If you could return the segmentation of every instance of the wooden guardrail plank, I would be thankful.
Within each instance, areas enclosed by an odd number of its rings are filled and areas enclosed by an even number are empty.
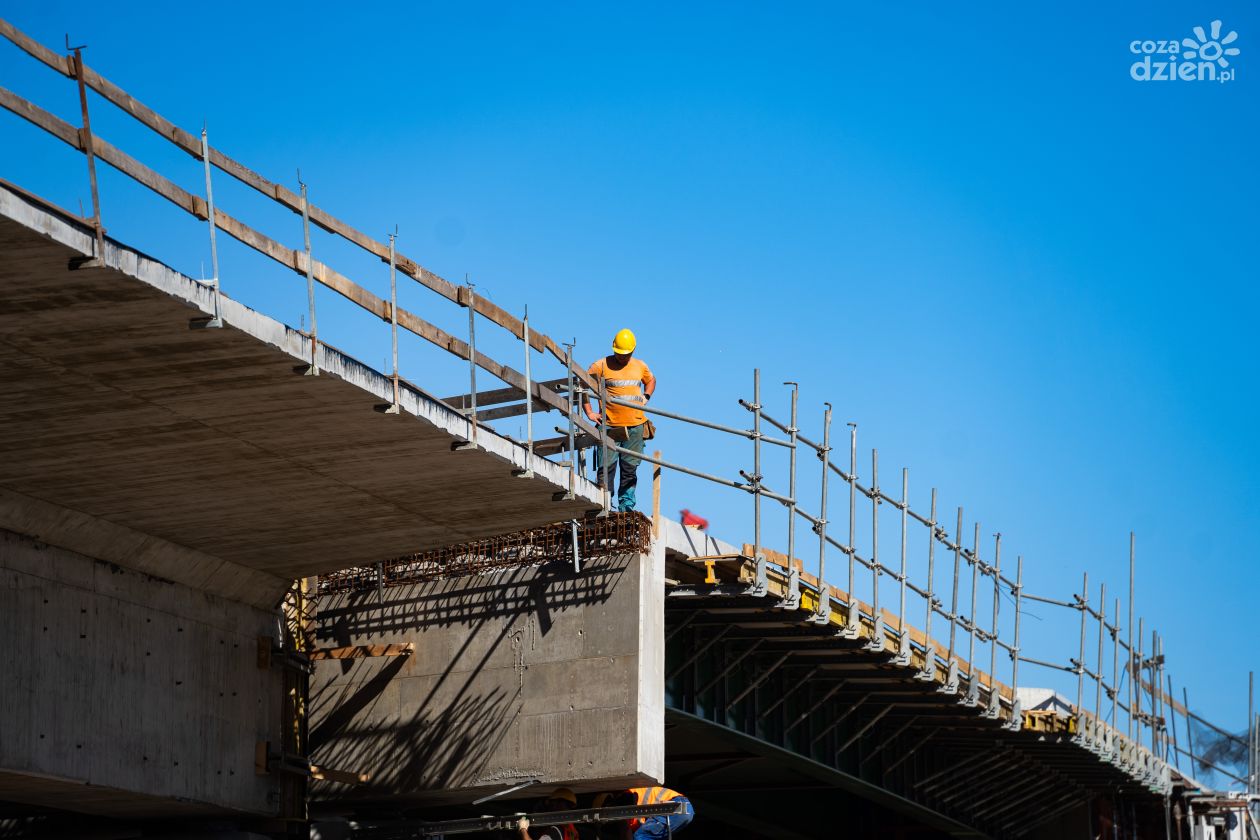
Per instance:
[[[35,58],[65,76],[69,77],[73,75],[70,59],[48,49],[41,44],[27,36],[7,21],[0,19],[0,36],[4,37]]]
[[[200,139],[160,115],[94,70],[83,65],[83,82],[97,93],[198,160],[202,158]],[[454,284],[400,253],[395,259],[399,270],[452,302],[473,308],[476,312],[523,340],[523,322],[493,302]],[[101,158],[202,220],[207,217],[205,202],[112,146],[103,143],[107,151]],[[216,149],[209,148],[210,161],[214,166],[295,212],[301,213],[301,199],[297,194],[249,169]],[[0,104],[82,151],[79,129],[0,88]],[[216,211],[218,227],[246,244],[288,266],[296,267],[294,252],[231,217]],[[0,18],[0,35],[67,78],[75,75],[70,60],[45,47]],[[389,247],[312,205],[307,208],[312,221],[323,229],[340,236],[386,261]],[[361,293],[352,282],[324,266],[324,283],[356,303],[370,302],[372,311],[385,319],[376,303],[381,299]],[[412,315],[410,330],[467,359],[467,350],[456,352],[456,340]],[[567,361],[563,350],[547,335],[531,330],[530,345],[539,352],[548,353],[563,365]],[[478,353],[477,365],[502,378],[501,372],[515,372]],[[586,370],[576,363],[572,366],[575,378],[593,390],[597,386]],[[558,396],[544,388],[540,397],[551,406],[559,408]],[[400,309],[400,327],[404,320]]]

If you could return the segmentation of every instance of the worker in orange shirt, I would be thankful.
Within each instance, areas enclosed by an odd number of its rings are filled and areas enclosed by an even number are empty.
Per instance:
[[[694,808],[686,797],[678,792],[662,786],[653,786],[629,789],[636,797],[636,805],[654,805],[677,801],[683,803],[685,807],[682,813],[665,816],[649,817],[638,823],[633,835],[633,840],[665,840],[691,823],[694,818]]]
[[[633,357],[637,342],[634,333],[628,329],[622,329],[615,336],[612,347],[612,354],[592,364],[587,372],[596,380],[603,379],[609,397],[624,401],[646,404],[655,390],[656,380],[646,363]],[[631,453],[643,453],[646,440],[652,436],[652,426],[641,409],[610,403],[601,407],[602,414],[594,411],[589,397],[584,396],[583,407],[591,423],[604,424],[609,440]],[[636,455],[598,447],[595,464],[597,485],[611,489],[614,476],[620,473],[617,488],[617,510],[634,511],[638,467],[642,460]]]

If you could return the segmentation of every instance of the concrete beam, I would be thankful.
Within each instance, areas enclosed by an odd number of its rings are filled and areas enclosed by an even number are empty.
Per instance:
[[[554,563],[450,580],[320,596],[317,636],[322,645],[413,643],[415,652],[407,657],[317,662],[312,685],[312,761],[368,774],[370,782],[353,788],[317,782],[312,791],[317,799],[370,801],[459,802],[530,779],[588,790],[604,790],[664,778],[663,549],[651,554],[592,559],[576,575],[568,564]]]

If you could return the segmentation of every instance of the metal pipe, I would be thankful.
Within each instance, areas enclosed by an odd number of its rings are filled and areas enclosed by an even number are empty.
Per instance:
[[[1142,739],[1141,727],[1144,714],[1142,710],[1144,702],[1141,695],[1142,688],[1143,654],[1144,620],[1139,616],[1138,623],[1138,647],[1136,653],[1136,659],[1133,664],[1130,674],[1130,679],[1135,695],[1135,704],[1133,708],[1137,717],[1137,725],[1138,729],[1136,743],[1140,744]]]
[[[1110,718],[1111,726],[1118,731],[1118,721],[1117,714],[1119,675],[1118,671],[1119,637],[1118,627],[1112,627],[1110,632],[1113,643],[1113,673],[1112,686],[1109,692],[1112,703]],[[1114,598],[1114,614],[1117,621],[1119,617],[1120,603],[1119,598]]]
[[[91,128],[87,94],[84,78],[84,68],[80,46],[73,49],[73,66],[79,94],[83,124],[80,139],[88,166],[91,196],[93,207],[93,220],[96,250],[95,258],[103,263],[104,259],[104,230],[101,218],[98,183],[95,164],[94,140]],[[213,244],[213,232],[214,226],[213,213],[211,209],[210,216]],[[203,129],[203,158],[209,159],[205,154],[205,137]],[[216,304],[215,318],[220,315]],[[217,282],[217,263],[215,274]],[[214,250],[212,243],[212,255]]]
[[[1125,656],[1129,658],[1126,668],[1129,672],[1129,703],[1128,726],[1125,730],[1125,734],[1129,741],[1133,741],[1133,588],[1134,566],[1134,546],[1133,531],[1129,531],[1129,626],[1124,628],[1128,636],[1128,642],[1125,646]]]
[[[872,484],[873,494],[871,498],[872,514],[872,554],[871,558],[872,594],[872,618],[877,620],[880,615],[879,602],[879,579],[880,575],[879,554],[879,538],[878,534],[880,498],[878,492],[878,450],[872,448]],[[882,643],[883,639],[872,639],[878,641]]]
[[[603,444],[611,452],[629,455],[659,466],[665,467],[719,484],[741,490],[747,490],[746,485],[732,480],[723,478],[659,459],[621,447],[611,441],[607,441],[601,425],[601,439],[604,439]],[[768,496],[777,495],[766,492]],[[602,470],[605,465],[601,465]]]
[[[206,191],[207,217],[209,225],[212,276],[211,283],[213,299],[213,314],[211,320],[204,325],[209,328],[218,328],[222,326],[220,290],[220,280],[217,247],[216,215],[212,189],[211,166],[209,160],[209,150],[207,129],[203,126],[201,137],[201,145]],[[94,207],[96,202],[95,179],[91,155],[89,153],[89,164],[93,174],[93,193]],[[76,53],[81,84],[82,86],[81,72],[82,68],[81,59]],[[86,128],[86,99],[84,109]],[[100,230],[98,208],[98,234]],[[103,252],[97,256],[103,259]],[[103,238],[99,244],[103,247]]]
[[[315,300],[315,284],[313,274],[313,263],[309,211],[308,187],[300,178],[299,170],[299,179],[302,213],[304,251],[308,298],[308,315],[310,323],[309,332],[311,361],[308,371],[309,375],[318,375],[317,355],[318,339]],[[392,405],[398,406],[397,384]],[[393,265],[391,259],[391,288],[393,284]],[[395,356],[395,383],[397,374],[396,354]],[[391,306],[391,320],[394,320],[394,310]],[[209,175],[209,163],[207,159],[207,180]],[[209,186],[206,191],[209,195]]]
[[[975,661],[974,653],[976,634],[975,630],[977,599],[977,584],[978,570],[980,565],[979,548],[980,525],[977,521],[974,526],[973,543],[971,562],[971,590],[970,609],[968,617],[970,626],[969,631],[968,675],[972,684],[976,684]]]
[[[818,550],[818,587],[819,591],[818,606],[812,619],[821,624],[829,621],[830,611],[830,597],[824,576],[827,539],[828,507],[828,487],[830,447],[830,431],[832,416],[832,405],[825,402],[823,440],[821,455],[823,466],[821,474],[820,513],[816,525],[816,531],[819,537]]]
[[[1193,734],[1191,726],[1191,714],[1188,698],[1188,689],[1183,684],[1183,707],[1186,711],[1186,731],[1189,754],[1192,760],[1194,759],[1194,753]],[[1192,762],[1191,770],[1193,773],[1194,767]]]
[[[1018,667],[1020,659],[1019,653],[1020,649],[1020,636],[1022,597],[1022,555],[1018,555],[1015,591],[1015,609],[1014,642],[1012,652],[1012,693],[1018,693]]]
[[[577,454],[575,450],[575,422],[574,413],[576,409],[572,354],[576,342],[566,344],[566,373],[567,381],[566,385],[567,403],[567,434],[570,460],[569,467],[569,492],[570,498],[574,498],[576,494]]]
[[[851,422],[847,424],[851,430],[851,444],[850,473],[848,479],[850,490],[848,547],[849,560],[848,565],[848,592],[850,619],[850,624],[854,624],[852,617],[856,609],[856,599],[854,591],[855,580],[854,575],[854,558],[856,554],[855,535],[856,511],[856,434],[857,424]]]
[[[471,426],[470,442],[475,445],[477,440],[478,428],[477,414],[476,359],[475,326],[474,285],[469,282],[466,274],[469,339],[470,389],[471,403],[469,418]]]
[[[611,491],[609,479],[609,466],[608,462],[611,458],[611,444],[607,435],[608,415],[608,395],[607,391],[606,378],[602,375],[598,378],[600,407],[600,421],[598,425],[600,450],[600,464],[603,492],[602,496],[604,513],[607,514],[611,509]]]
[[[1098,618],[1098,642],[1096,672],[1095,713],[1096,718],[1101,721],[1102,717],[1101,707],[1102,693],[1102,672],[1104,652],[1104,641],[1103,636],[1105,620],[1106,585],[1104,581],[1100,586],[1100,612]]]
[[[995,701],[1000,709],[1000,699],[997,695],[996,681],[995,677],[996,669],[997,640],[999,634],[998,625],[1000,610],[1000,576],[1001,552],[1001,532],[995,534],[995,540],[994,583],[992,609],[992,631],[990,640],[991,652],[989,677],[990,703]]]
[[[934,664],[935,652],[931,642],[931,622],[934,609],[934,589],[933,585],[934,567],[934,547],[936,543],[936,525],[937,489],[932,487],[930,497],[930,519],[929,526],[927,587],[926,600],[926,613],[924,633],[927,642],[924,655]]]
[[[907,572],[908,482],[908,468],[903,467],[901,503],[901,532],[899,572],[900,584],[898,630],[899,635],[904,632],[906,605]]]
[[[398,345],[398,321],[396,263],[396,233],[389,233],[389,242],[390,304],[391,308],[391,347],[393,371],[392,380],[393,405],[391,407],[395,414],[400,412],[400,383]],[[312,295],[311,303],[312,309],[312,325],[314,316],[314,303]],[[306,204],[304,200],[304,209]]]
[[[752,488],[754,508],[754,558],[758,558],[761,554],[761,440],[760,369],[755,367],[753,381],[753,403],[752,407],[754,427],[753,432],[753,465]]]
[[[1171,676],[1169,673],[1166,677],[1167,687],[1167,695],[1169,699],[1171,726],[1169,727],[1171,731],[1173,755],[1173,761],[1180,772],[1180,761],[1179,763],[1180,750],[1177,742],[1176,721],[1176,708],[1175,704]]]
[[[1076,673],[1077,669],[1072,666],[1067,666],[1049,662],[1030,657],[1020,656],[1019,661],[1069,673]]]
[[[1083,575],[1083,584],[1079,607],[1081,611],[1080,630],[1080,643],[1076,671],[1078,680],[1075,713],[1079,718],[1082,712],[1084,669],[1086,618],[1085,608],[1088,602],[1088,574],[1086,571]]]
[[[795,562],[795,513],[797,493],[796,487],[797,471],[797,456],[796,443],[798,430],[797,425],[798,395],[799,385],[794,382],[787,382],[783,384],[792,386],[790,402],[790,427],[786,430],[790,437],[792,447],[789,453],[789,495],[793,500],[788,507],[787,547],[789,570],[791,574],[791,564]]]
[[[950,612],[950,629],[947,662],[953,663],[954,658],[956,631],[956,624],[958,609],[958,588],[961,557],[961,531],[963,524],[963,509],[960,505],[958,509],[954,548],[954,573]]]
[[[1256,771],[1255,760],[1255,728],[1254,724],[1255,712],[1254,699],[1255,695],[1254,684],[1254,671],[1249,671],[1249,682],[1248,705],[1249,712],[1248,741],[1248,792],[1254,792]]]
[[[525,469],[525,475],[532,475],[534,447],[533,420],[533,390],[531,366],[531,349],[528,307],[526,304],[522,321],[522,330],[525,356],[524,367],[526,406],[527,436],[527,445]]]
[[[619,405],[636,409],[648,413],[708,428],[752,440],[756,433],[750,430],[746,430],[724,425],[666,410],[654,407],[647,407],[641,403],[628,401],[613,397],[608,401],[614,405]],[[791,446],[790,442],[764,435],[761,439],[765,442],[785,447]],[[742,405],[751,409],[750,405],[740,400]]]
[[[1151,636],[1152,640],[1150,658],[1149,662],[1144,665],[1143,672],[1149,669],[1150,675],[1149,679],[1150,691],[1150,750],[1158,756],[1158,730],[1159,704],[1158,691],[1159,685],[1156,679],[1156,662],[1158,655],[1158,632],[1153,628]]]

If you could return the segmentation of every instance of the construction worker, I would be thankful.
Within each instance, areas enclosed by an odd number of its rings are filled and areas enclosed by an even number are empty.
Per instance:
[[[587,372],[594,378],[603,381],[609,397],[628,402],[647,403],[656,388],[656,380],[646,363],[633,357],[637,342],[634,333],[628,329],[622,329],[615,336],[612,347],[612,354],[592,364]],[[652,426],[641,409],[613,404],[601,406],[602,414],[595,412],[589,398],[584,396],[583,405],[588,418],[592,423],[603,424],[610,441],[631,452],[642,453],[645,447],[645,430],[651,438]],[[598,446],[595,464],[597,485],[611,489],[613,477],[620,473],[617,489],[617,510],[634,511],[638,467],[642,460],[635,455]]]
[[[665,816],[648,817],[640,822],[635,829],[633,836],[634,840],[664,840],[691,823],[694,818],[694,808],[686,797],[676,791],[660,786],[629,789],[636,797],[636,805],[654,805],[677,801],[686,804],[682,813]]]
[[[543,827],[534,834],[530,833],[530,823],[527,817],[522,816],[518,819],[517,826],[520,840],[580,840],[576,826],[571,823]],[[555,789],[541,804],[540,811],[561,811],[574,809],[577,805],[577,797],[571,789],[564,787]]]

